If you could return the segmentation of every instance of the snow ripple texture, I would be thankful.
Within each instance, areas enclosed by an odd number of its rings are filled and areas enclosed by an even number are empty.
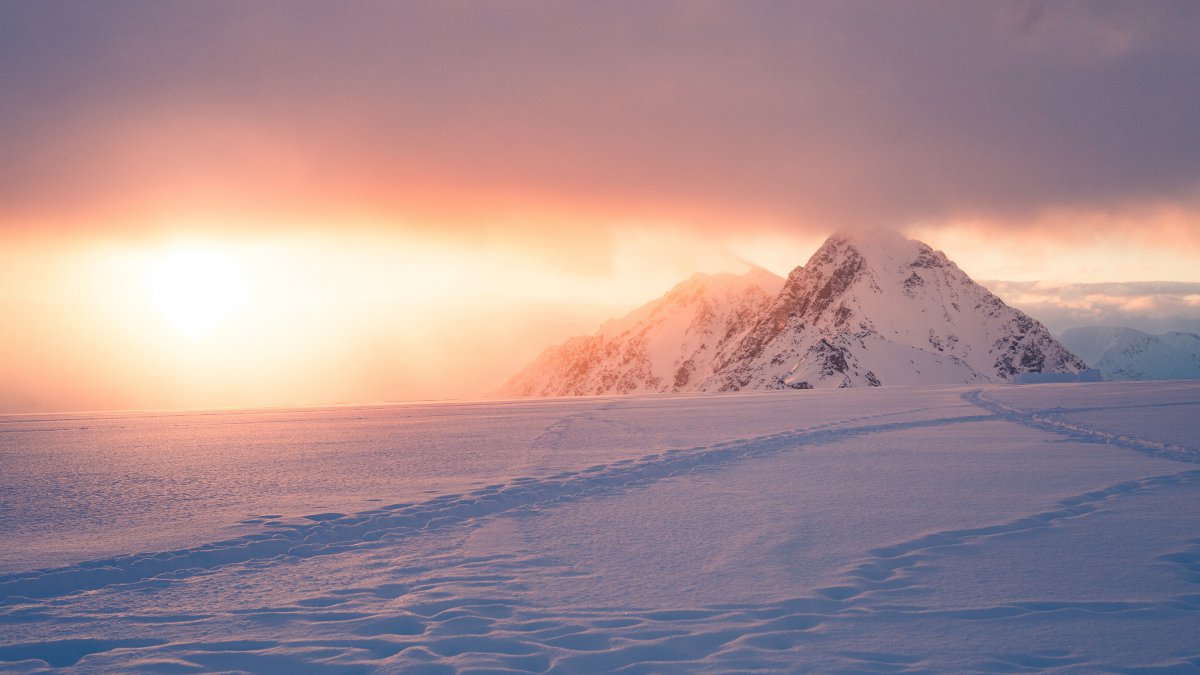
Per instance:
[[[1200,386],[1175,383],[1134,388],[1108,384],[779,393],[770,405],[795,424],[786,430],[640,454],[352,513],[324,512],[266,522],[259,531],[198,546],[109,557],[0,577],[0,669],[181,672],[215,671],[444,672],[1139,672],[1200,670],[1200,439],[1192,421],[1200,410]],[[566,411],[531,444],[542,447],[573,442],[572,427],[620,437],[635,426],[627,408],[602,400]],[[737,397],[693,397],[695,423]],[[659,398],[646,404],[665,415],[682,413],[677,399]],[[1145,418],[1165,430],[1158,436],[1128,432]],[[1083,425],[1080,417],[1104,409],[1106,424]],[[805,413],[818,402],[853,414]]]

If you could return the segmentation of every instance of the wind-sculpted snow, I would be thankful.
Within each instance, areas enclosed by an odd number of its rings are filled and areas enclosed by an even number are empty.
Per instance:
[[[0,576],[0,600],[53,597],[151,578],[199,574],[228,564],[277,559],[296,559],[338,553],[352,548],[367,547],[474,519],[517,510],[543,508],[568,500],[605,495],[672,476],[778,452],[805,444],[828,443],[849,436],[977,421],[985,417],[976,415],[827,429],[802,429],[705,447],[665,451],[629,460],[558,473],[546,478],[523,478],[462,494],[443,495],[417,504],[402,503],[355,514],[323,513],[305,515],[303,524],[286,523],[273,516],[262,516],[270,531],[179,550],[136,554],[87,562],[67,567]]]
[[[1020,387],[930,388],[660,398],[540,403],[543,428],[525,441],[539,452],[562,452],[588,439],[598,448],[642,442],[642,452],[599,451],[573,465],[361,511],[275,512],[259,517],[256,531],[202,545],[102,559],[0,577],[0,670],[33,671],[62,668],[88,672],[1044,672],[1185,672],[1200,669],[1200,437],[1191,421],[1200,410],[1200,385],[1106,383]],[[733,406],[741,417],[771,411],[732,437],[669,448],[640,426],[657,415],[682,429],[728,415]]]

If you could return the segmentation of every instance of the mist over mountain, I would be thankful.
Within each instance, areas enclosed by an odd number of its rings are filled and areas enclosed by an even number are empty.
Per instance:
[[[1155,335],[1127,327],[1087,326],[1069,329],[1062,334],[1062,342],[1100,371],[1106,380],[1167,380],[1200,379],[1200,335],[1183,332],[1171,332],[1161,335]]]
[[[696,275],[672,288],[668,293],[619,319],[606,322],[595,335],[574,337],[562,344],[549,348],[505,385],[501,393],[508,396],[559,396],[702,390],[722,354],[733,349],[769,310],[785,280],[763,269],[755,268],[745,274]]]
[[[804,265],[793,270],[785,281],[759,268],[742,275],[696,276],[620,320],[607,322],[595,335],[577,337],[549,348],[502,387],[501,395],[514,397],[879,386],[906,384],[1008,382],[1025,373],[1078,374],[1088,366],[1056,340],[1040,322],[1013,308],[964,273],[942,253],[887,229],[860,233],[839,233],[829,237]]]

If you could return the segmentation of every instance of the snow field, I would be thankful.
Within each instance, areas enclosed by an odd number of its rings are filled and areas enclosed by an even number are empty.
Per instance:
[[[499,449],[495,482],[449,490],[352,512],[350,498],[307,514],[268,509],[276,496],[246,497],[254,513],[271,513],[236,536],[150,552],[90,558],[0,576],[0,668],[24,672],[66,666],[102,672],[214,670],[368,672],[731,672],[764,671],[948,672],[1119,671],[1200,668],[1200,439],[1193,421],[1200,410],[1200,385],[1103,383],[1027,387],[923,388],[588,400],[459,406],[430,422],[451,449],[456,428],[477,438],[482,424]],[[205,530],[206,521],[168,510],[177,520],[162,525]],[[1102,411],[1103,422],[1087,427],[1077,417]],[[382,418],[407,414],[400,408],[373,411]],[[322,456],[337,477],[337,454]]]

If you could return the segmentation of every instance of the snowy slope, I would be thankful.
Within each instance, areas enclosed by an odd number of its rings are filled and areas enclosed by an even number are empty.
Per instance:
[[[760,315],[784,281],[760,267],[743,274],[696,275],[673,288],[665,295],[618,320],[606,322],[595,335],[578,337],[548,349],[504,386],[500,395],[514,397],[581,395],[651,392],[688,391],[712,373],[712,361],[721,348],[739,339]]]
[[[889,230],[831,236],[803,267],[796,268],[785,282],[759,269],[743,277],[698,275],[620,321],[607,323],[596,335],[576,338],[546,351],[506,385],[500,394],[511,397],[862,386],[1009,381],[1020,372],[1078,373],[1087,366],[1058,343],[1042,325],[975,283],[940,252]]]
[[[837,387],[1007,381],[1020,372],[1078,373],[1087,366],[1056,341],[1043,326],[973,281],[942,253],[888,229],[864,233],[837,234],[829,238],[804,266],[793,271],[771,309],[737,345],[719,356],[716,375],[706,384],[705,389],[733,390],[806,386]]]
[[[1067,330],[1063,333],[1062,342],[1096,368],[1109,380],[1155,380],[1200,379],[1200,336],[1188,333],[1175,332],[1157,336],[1126,327],[1087,326]]]
[[[160,415],[10,417],[0,421],[0,495],[0,672],[153,672],[512,673],[691,672],[1195,672],[1200,661],[1200,383],[1118,382],[1020,387],[988,385],[709,394]]]

